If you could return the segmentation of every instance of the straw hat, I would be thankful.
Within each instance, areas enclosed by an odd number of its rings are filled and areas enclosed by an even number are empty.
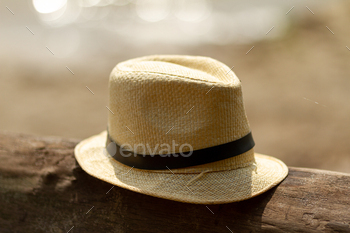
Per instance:
[[[283,162],[273,157],[253,152],[254,142],[244,108],[240,81],[230,68],[218,61],[207,57],[168,55],[156,55],[133,59],[118,64],[113,70],[109,79],[109,97],[107,130],[80,142],[75,149],[75,156],[82,169],[91,175],[114,185],[147,195],[182,202],[200,204],[219,204],[245,200],[267,191],[283,180],[288,175],[288,168]]]

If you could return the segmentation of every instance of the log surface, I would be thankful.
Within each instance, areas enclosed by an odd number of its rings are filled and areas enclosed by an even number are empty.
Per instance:
[[[4,132],[0,134],[0,232],[106,232],[222,232],[350,232],[350,174],[302,168],[291,168],[288,177],[277,187],[259,196],[242,202],[218,205],[199,205],[182,203],[153,197],[137,193],[117,187],[90,176],[81,169],[74,158],[73,150],[79,140],[50,137],[42,137]]]

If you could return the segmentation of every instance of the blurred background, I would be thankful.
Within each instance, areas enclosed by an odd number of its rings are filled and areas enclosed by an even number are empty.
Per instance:
[[[257,152],[275,156],[285,161],[288,166],[311,167],[346,172],[350,172],[350,30],[350,3],[345,1],[272,1],[186,0],[38,0],[0,0],[0,130],[6,131],[42,135],[51,135],[83,139],[106,129],[108,96],[108,77],[113,67],[121,61],[139,56],[158,54],[176,54],[199,55],[212,57],[228,65],[242,81],[245,106],[255,140]]]

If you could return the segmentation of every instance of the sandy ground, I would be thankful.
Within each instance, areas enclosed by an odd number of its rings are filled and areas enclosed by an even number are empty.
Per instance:
[[[185,54],[209,56],[224,62],[233,69],[242,82],[246,109],[256,143],[256,151],[278,157],[291,166],[308,167],[350,172],[350,121],[350,50],[345,47],[350,47],[350,4],[342,3],[319,9],[314,15],[306,10],[304,16],[294,19],[287,34],[283,38],[246,45],[226,45],[174,46],[170,44],[159,44],[152,46],[128,46],[122,42],[116,42],[120,48],[116,54],[104,52],[88,54],[76,54],[67,59],[52,57],[42,45],[43,55],[31,55],[31,50],[19,52],[14,48],[19,44],[28,43],[28,47],[36,43],[31,34],[24,28],[23,32],[9,31],[7,36],[14,38],[12,44],[1,44],[2,51],[0,58],[0,110],[0,129],[17,132],[78,138],[82,139],[98,133],[106,128],[107,112],[107,89],[109,73],[118,62],[138,56],[153,54]],[[246,52],[253,46],[255,47],[246,56]],[[66,65],[73,71],[74,75],[67,70]],[[93,90],[93,95],[86,86]],[[14,20],[13,24],[20,23]],[[329,31],[328,26],[334,34]]]

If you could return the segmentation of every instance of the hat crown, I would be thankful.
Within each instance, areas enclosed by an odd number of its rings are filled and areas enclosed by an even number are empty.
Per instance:
[[[241,85],[240,81],[229,67],[216,60],[205,57],[161,55],[143,57],[126,61],[118,64],[111,73],[109,81],[109,103],[108,128],[110,137],[120,145],[130,144],[135,153],[145,153],[144,148],[135,145],[145,145],[153,154],[162,154],[162,144],[171,145],[172,147],[170,152],[179,152],[179,146],[172,146],[190,144],[193,150],[197,150],[227,143],[241,138],[249,133],[250,129],[244,108]],[[182,148],[183,152],[190,148]]]

